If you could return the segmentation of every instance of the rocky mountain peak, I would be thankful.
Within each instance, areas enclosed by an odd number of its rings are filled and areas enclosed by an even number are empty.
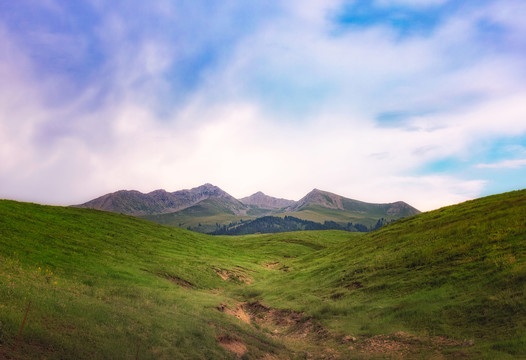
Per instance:
[[[265,209],[274,210],[284,208],[292,205],[295,203],[294,201],[280,198],[276,198],[266,195],[263,192],[259,191],[249,196],[238,200],[247,205],[256,206]]]
[[[297,202],[293,208],[293,212],[294,211],[313,205],[317,205],[331,209],[338,209],[343,210],[342,197],[338,195],[328,192],[320,190],[315,188],[301,199]]]

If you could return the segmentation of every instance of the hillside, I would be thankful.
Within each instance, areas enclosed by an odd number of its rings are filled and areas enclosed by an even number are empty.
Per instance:
[[[272,304],[284,307],[293,306],[300,311],[308,309],[321,318],[345,318],[352,314],[354,321],[334,323],[336,330],[353,333],[364,331],[381,334],[388,328],[417,330],[423,333],[444,335],[455,338],[473,339],[483,348],[474,358],[522,358],[526,355],[526,224],[523,219],[526,212],[526,190],[480,199],[426,213],[396,222],[361,238],[305,257],[296,264],[296,272],[284,274],[280,280],[258,284],[261,291],[272,285],[273,296],[266,290],[267,301],[273,297]],[[303,284],[315,290],[311,296],[327,300],[338,299],[328,305],[309,300],[289,286],[299,279],[303,279]],[[377,306],[363,306],[372,300]],[[487,350],[493,355],[483,355]],[[393,321],[399,325],[392,328]]]
[[[232,222],[237,222],[243,219],[255,219],[256,216],[246,215],[251,213],[252,210],[239,202],[221,198],[212,197],[201,201],[199,203],[176,212],[165,214],[143,215],[141,218],[161,224],[188,228],[201,233],[210,233],[214,231],[218,228],[218,224],[228,224]]]
[[[458,359],[513,359],[526,357],[526,190],[479,199],[401,220],[372,233],[362,234],[337,231],[317,231],[233,237],[209,236],[152,223],[133,217],[85,209],[54,207],[0,200],[0,358],[32,359],[37,358],[138,358],[142,359],[201,358],[289,359],[293,358],[370,359]],[[14,349],[29,300],[31,305],[19,346]]]

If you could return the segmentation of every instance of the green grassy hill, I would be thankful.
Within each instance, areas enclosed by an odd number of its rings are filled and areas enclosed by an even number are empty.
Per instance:
[[[83,209],[54,207],[0,200],[0,358],[15,359],[105,358],[110,359],[182,359],[239,358],[250,359],[329,358],[339,359],[410,358],[495,358],[510,359],[526,357],[526,191],[518,191],[477,200],[404,219],[372,233],[362,234],[335,231],[303,232],[235,237],[207,236],[122,215]],[[29,300],[31,305],[19,346],[14,348]]]

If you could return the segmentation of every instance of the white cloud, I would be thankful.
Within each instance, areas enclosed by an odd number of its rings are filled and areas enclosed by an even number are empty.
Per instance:
[[[388,176],[384,178],[374,178],[361,186],[362,192],[352,196],[368,201],[375,202],[393,202],[398,200],[402,200],[422,211],[429,211],[446,205],[455,204],[472,199],[478,196],[484,187],[486,181],[480,180],[464,180],[450,176],[444,175],[433,175],[431,176],[418,176],[413,177],[401,176]],[[341,192],[345,192],[342,188]]]
[[[517,169],[526,166],[526,159],[517,159],[515,160],[506,160],[494,163],[487,163],[479,164],[476,166],[477,168],[488,169]]]
[[[171,107],[158,100],[171,88],[165,72],[177,63],[180,46],[159,35],[130,44],[126,42],[127,23],[114,15],[109,16],[99,30],[105,42],[106,59],[99,72],[105,76],[89,84],[77,98],[59,106],[51,106],[42,99],[52,86],[62,87],[60,81],[41,84],[32,72],[32,63],[9,39],[9,33],[0,33],[0,43],[9,45],[9,53],[0,54],[0,75],[10,83],[0,88],[0,195],[42,202],[68,204],[82,202],[104,193],[124,188],[146,191],[162,188],[171,191],[211,182],[240,198],[260,190],[270,195],[297,200],[315,187],[364,201],[383,202],[404,200],[423,211],[475,197],[481,193],[486,183],[483,179],[463,179],[450,175],[415,175],[418,169],[429,162],[446,157],[467,158],[481,141],[497,136],[512,136],[526,132],[526,91],[518,60],[505,54],[470,53],[478,17],[458,15],[429,37],[399,40],[388,27],[381,26],[334,35],[330,33],[326,15],[339,4],[335,1],[287,3],[285,14],[267,20],[232,46],[232,52],[222,57],[203,74],[203,83],[189,94],[187,102],[160,118],[158,106]],[[383,126],[374,119],[379,114],[390,110],[410,114],[398,124]],[[262,86],[263,81],[281,91],[273,95]],[[499,164],[480,164],[482,168],[491,168]],[[525,164],[508,161],[505,166]]]

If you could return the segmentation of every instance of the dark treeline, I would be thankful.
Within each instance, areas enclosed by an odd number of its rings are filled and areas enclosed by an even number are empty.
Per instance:
[[[365,232],[376,229],[384,224],[384,219],[380,219],[374,228],[369,228],[362,224],[358,224],[348,223],[344,225],[331,221],[327,221],[320,223],[301,219],[290,216],[285,216],[284,218],[271,216],[266,216],[250,221],[241,222],[241,224],[233,223],[219,227],[210,234],[217,235],[242,235],[260,233],[273,233],[297,231],[312,230],[341,230],[355,232]]]

